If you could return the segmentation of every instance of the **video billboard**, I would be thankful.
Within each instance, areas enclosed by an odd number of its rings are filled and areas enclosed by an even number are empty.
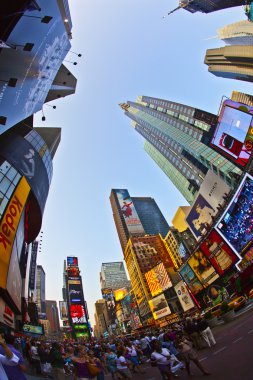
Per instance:
[[[165,290],[171,287],[172,287],[172,283],[166,270],[163,263],[160,263],[151,270],[145,273],[145,275],[151,294],[153,297],[161,293]]]
[[[87,322],[85,314],[85,311],[83,305],[70,305],[70,315],[72,322],[73,326],[75,324],[82,324]]]
[[[240,254],[246,245],[250,243],[253,239],[253,219],[252,215],[253,209],[253,177],[248,174],[246,174],[241,182],[240,186],[235,194],[226,210],[216,225],[216,229],[219,233],[239,257],[241,258]]]
[[[27,200],[30,190],[30,188],[24,176],[20,181],[12,197],[9,202],[3,215],[1,219],[0,226],[0,264],[1,272],[0,281],[0,285],[4,290],[6,287],[7,276],[8,272],[12,249],[16,234],[19,224],[21,216]]]
[[[31,255],[30,265],[29,274],[29,289],[31,290],[35,290],[36,275],[37,261],[38,246],[39,242],[36,240],[32,242]]]
[[[68,291],[70,304],[82,304],[83,302],[83,296],[81,283],[79,284],[69,284],[68,287]]]
[[[188,290],[183,281],[180,281],[174,288],[181,305],[184,311],[185,312],[195,307],[195,305],[188,291]]]
[[[211,145],[217,148],[221,151],[233,161],[242,167],[246,165],[248,162],[252,153],[253,147],[253,123],[252,119],[253,115],[253,107],[249,106],[229,100],[224,100],[222,108],[218,120],[218,124],[212,139]]]
[[[67,257],[67,266],[70,267],[78,267],[78,258],[76,257]]]
[[[235,264],[239,261],[238,257],[232,250],[224,241],[221,237],[216,230],[212,230],[211,232],[202,244],[201,243],[200,249],[208,258],[218,274],[222,275]]]
[[[164,294],[162,294],[150,300],[149,301],[149,306],[155,320],[166,316],[167,315],[171,314],[171,311],[165,298]]]
[[[209,285],[217,279],[219,278],[219,276],[212,265],[211,264],[209,260],[204,254],[202,251],[198,250],[189,258],[188,263],[196,275],[203,285]]]
[[[87,323],[83,323],[85,324],[74,325],[73,327],[74,333],[75,331],[75,336],[78,338],[89,338],[90,334],[89,333],[89,328]]]
[[[121,210],[123,216],[127,227],[130,234],[141,234],[145,233],[145,232],[138,215],[134,205],[127,190],[125,189],[119,189],[115,191]]]
[[[61,320],[66,320],[68,318],[68,314],[67,309],[68,311],[67,302],[63,301],[59,301],[60,317]]]
[[[16,244],[14,242],[9,268],[7,282],[6,288],[8,292],[15,304],[19,311],[21,311],[22,280],[21,275],[18,257],[18,253]]]
[[[188,264],[185,264],[183,268],[181,268],[179,272],[181,276],[186,283],[193,294],[196,294],[203,290],[203,286],[191,268]]]
[[[43,325],[38,325],[24,324],[22,328],[22,331],[26,333],[29,333],[39,335],[44,335],[44,330]]]

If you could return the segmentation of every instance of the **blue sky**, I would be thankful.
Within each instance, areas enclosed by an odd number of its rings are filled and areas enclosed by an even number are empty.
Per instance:
[[[36,114],[36,126],[62,127],[62,140],[54,159],[54,174],[44,215],[42,251],[37,261],[44,267],[46,274],[46,299],[61,300],[63,261],[69,254],[79,256],[79,263],[83,278],[84,289],[92,324],[94,312],[94,302],[101,297],[99,275],[102,262],[124,260],[113,220],[109,199],[111,188],[127,188],[132,196],[150,196],[154,198],[169,223],[179,206],[188,204],[143,149],[143,138],[130,126],[130,121],[117,104],[129,100],[135,100],[138,95],[147,95],[176,101],[217,113],[222,95],[230,96],[232,90],[250,93],[251,84],[216,77],[209,73],[204,62],[205,49],[224,45],[221,40],[208,38],[216,35],[216,30],[225,25],[245,19],[243,9],[239,7],[211,14],[191,14],[182,10],[164,19],[163,15],[177,6],[178,0],[105,0],[69,0],[73,24],[72,51],[84,54],[79,60],[74,54],[68,53],[67,60],[78,60],[77,66],[65,63],[78,79],[76,94],[53,103],[57,108],[44,107],[46,122],[41,121],[41,113]]]

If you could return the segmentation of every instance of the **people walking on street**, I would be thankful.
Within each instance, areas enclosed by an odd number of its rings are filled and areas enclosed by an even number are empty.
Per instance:
[[[188,340],[186,338],[184,335],[178,335],[177,338],[176,342],[176,346],[178,347],[180,354],[180,358],[184,361],[188,375],[192,376],[190,365],[191,361],[193,361],[195,365],[199,368],[203,375],[210,375],[210,374],[203,366],[199,360],[198,357],[196,350],[192,347],[192,343]]]
[[[3,365],[10,366],[17,366],[20,360],[12,351],[8,346],[3,338],[1,334],[0,335],[0,346],[3,350],[3,354],[0,354],[0,379],[3,380],[8,380],[8,378],[4,368]]]
[[[129,365],[124,355],[124,348],[119,348],[117,352],[117,358],[116,360],[117,370],[119,373],[123,378],[132,379],[132,375],[131,372],[128,367],[129,367]]]
[[[117,356],[112,350],[110,347],[107,347],[104,356],[104,364],[109,373],[112,375],[112,379],[115,379],[117,370],[116,362]]]
[[[201,340],[201,336],[198,330],[197,324],[196,320],[191,318],[192,317],[187,317],[185,323],[184,330],[187,335],[188,335],[193,344],[194,348],[198,350],[202,348]]]
[[[65,380],[64,362],[64,358],[60,348],[60,345],[56,342],[55,341],[52,345],[52,346],[49,357],[50,357],[50,362],[52,366],[52,373],[56,380]]]
[[[200,334],[209,347],[216,344],[216,342],[210,327],[207,321],[207,320],[200,316],[197,323],[198,331],[199,329]]]
[[[166,375],[168,380],[171,380],[171,372],[170,361],[171,355],[168,349],[164,348],[163,349],[161,343],[158,339],[153,342],[153,347],[154,351],[151,355],[151,362],[152,364],[157,366],[163,378],[165,378]]]

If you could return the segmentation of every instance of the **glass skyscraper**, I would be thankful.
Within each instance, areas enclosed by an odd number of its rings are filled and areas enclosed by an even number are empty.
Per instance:
[[[161,99],[143,96],[137,98],[136,102],[129,101],[120,105],[125,111],[125,115],[132,119],[132,124],[136,131],[142,135],[145,140],[144,149],[158,165],[170,179],[191,205],[209,169],[213,171],[233,188],[237,182],[242,173],[240,169],[227,159],[210,147],[209,145],[217,123],[217,116],[207,112],[185,105]]]
[[[129,280],[128,280],[123,262],[108,262],[106,263],[102,263],[100,275],[100,279],[101,289],[108,288],[115,290],[126,287],[129,288],[131,285]]]

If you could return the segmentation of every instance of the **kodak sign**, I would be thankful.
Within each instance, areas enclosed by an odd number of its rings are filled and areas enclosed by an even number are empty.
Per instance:
[[[1,272],[0,281],[0,287],[6,288],[6,284],[7,280],[8,272],[12,249],[20,219],[29,194],[30,188],[25,178],[22,177],[4,213],[0,221],[0,274]]]

